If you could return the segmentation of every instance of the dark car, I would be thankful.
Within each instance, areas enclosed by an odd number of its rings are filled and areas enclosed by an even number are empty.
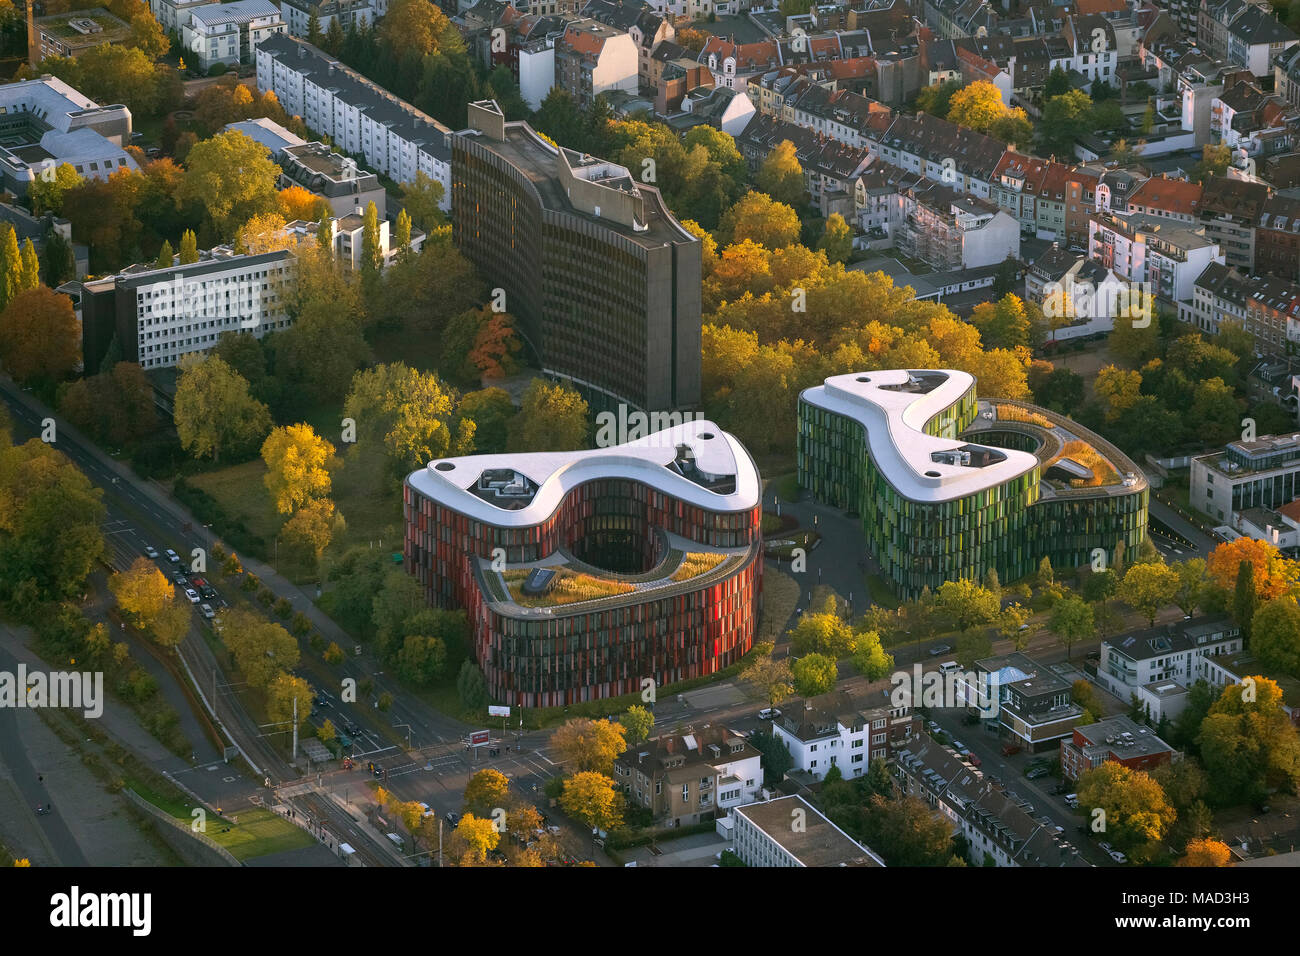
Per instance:
[[[1039,766],[1040,767],[1032,767],[1027,770],[1025,776],[1029,779],[1037,779],[1048,775],[1050,772],[1048,768]]]
[[[454,811],[448,811],[444,817],[447,823],[453,826],[459,825],[460,815]]]
[[[354,737],[359,737],[362,732],[359,726],[352,722],[347,722],[345,725],[345,729],[347,733]]]

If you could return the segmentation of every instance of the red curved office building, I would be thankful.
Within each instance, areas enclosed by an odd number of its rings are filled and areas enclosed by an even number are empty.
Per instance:
[[[433,462],[405,480],[406,568],[422,582],[431,605],[468,610],[475,651],[494,701],[524,707],[554,706],[615,696],[715,673],[739,660],[753,645],[761,594],[762,559],[760,481],[751,457],[736,439],[709,422],[695,420],[613,448],[574,452],[469,456]]]

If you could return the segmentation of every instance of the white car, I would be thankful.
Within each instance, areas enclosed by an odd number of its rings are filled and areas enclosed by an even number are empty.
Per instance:
[[[193,588],[186,588],[184,593],[191,604],[200,604],[200,599],[199,595]]]
[[[205,619],[211,620],[215,618],[215,613],[210,604],[204,603],[200,605],[201,613]]]
[[[966,756],[971,752],[959,741],[954,738],[951,742],[952,749],[961,756]]]
[[[420,801],[419,805],[422,811],[422,818],[427,818],[434,815],[435,811],[426,803]]]
[[[143,550],[144,555],[151,559],[155,559],[159,557],[159,552],[151,545],[146,545]]]
[[[180,562],[180,557],[173,549],[166,549],[164,553],[170,563],[177,564]]]
[[[780,710],[775,708],[766,708],[759,711],[758,716],[760,720],[772,720],[781,715]]]

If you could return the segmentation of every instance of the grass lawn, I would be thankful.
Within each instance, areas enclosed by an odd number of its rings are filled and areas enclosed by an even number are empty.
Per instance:
[[[346,521],[346,531],[331,543],[330,553],[340,554],[353,544],[386,541],[396,550],[400,550],[401,514],[400,484],[387,474],[385,461],[381,457],[361,455],[355,446],[345,446],[342,466],[333,473],[333,500]],[[317,580],[317,569],[314,563],[286,549],[277,551],[274,543],[285,518],[275,511],[263,480],[267,468],[261,458],[192,476],[189,481],[218,501],[232,518],[241,519],[251,531],[269,543],[269,562],[283,574],[299,584]],[[322,411],[323,416],[337,429],[336,415]],[[317,422],[318,431],[325,426]]]
[[[892,609],[898,608],[901,603],[886,580],[878,574],[867,574],[866,579],[866,584],[870,598],[873,604]]]
[[[763,591],[763,608],[758,627],[758,640],[775,640],[784,630],[787,622],[797,606],[801,592],[800,586],[790,574],[775,569],[770,565],[764,568]]]
[[[316,842],[310,835],[267,809],[259,807],[244,810],[235,815],[239,822],[210,821],[206,834],[240,861],[309,846]],[[230,832],[221,832],[228,827]]]

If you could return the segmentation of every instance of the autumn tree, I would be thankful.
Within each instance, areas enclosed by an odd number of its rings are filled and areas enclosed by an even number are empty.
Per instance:
[[[1203,838],[1191,842],[1187,845],[1185,853],[1174,865],[1181,867],[1220,867],[1227,866],[1231,859],[1231,850],[1227,845],[1218,840],[1210,838]]]
[[[457,824],[455,835],[466,846],[469,858],[473,862],[480,864],[485,862],[490,851],[496,849],[500,840],[500,835],[492,819],[478,816],[472,813],[465,813]]]
[[[818,244],[818,248],[825,252],[828,260],[832,262],[845,263],[851,258],[853,250],[852,237],[852,231],[842,215],[838,213],[833,213],[827,218],[822,237]]]
[[[766,643],[755,647],[753,657],[739,675],[740,680],[755,687],[771,707],[775,707],[794,693],[794,678],[788,658],[777,660],[772,657],[772,644]]]
[[[142,557],[136,559],[126,571],[113,573],[108,580],[108,585],[117,601],[119,611],[133,627],[141,631],[147,630],[162,610],[174,598],[174,586],[150,560]]]
[[[198,261],[199,257],[195,233],[191,230],[185,230],[181,238],[178,261],[180,265],[192,264]]]
[[[816,652],[825,654],[836,660],[852,656],[857,649],[858,637],[849,623],[841,618],[837,609],[836,599],[832,594],[821,611],[806,613],[801,617],[789,634],[793,650],[797,654]]]
[[[608,775],[591,771],[581,771],[565,779],[560,804],[566,814],[589,827],[607,831],[621,825],[623,812],[623,798],[616,788],[614,781]]]
[[[611,773],[615,758],[626,749],[626,729],[622,724],[605,720],[593,720],[586,718],[572,718],[559,727],[551,737],[550,743],[562,760],[574,771],[593,771],[599,774]]]
[[[523,348],[523,343],[516,330],[514,320],[509,314],[491,312],[484,316],[485,320],[480,327],[468,358],[485,378],[496,379],[507,377],[516,373],[521,368],[518,357]]]
[[[853,656],[853,664],[857,672],[874,681],[888,676],[895,669],[895,657],[884,650],[878,632],[871,630],[858,633],[857,643]]]
[[[1261,799],[1270,789],[1282,786],[1293,788],[1300,784],[1300,739],[1282,707],[1283,694],[1276,682],[1261,676],[1248,676],[1241,683],[1225,686],[1201,724],[1196,742],[1210,782],[1210,792],[1218,803],[1228,804]]]
[[[239,229],[234,242],[237,253],[248,255],[259,255],[271,252],[295,249],[298,244],[297,236],[288,230],[285,218],[278,211],[257,214],[248,219]]]
[[[768,249],[776,249],[791,245],[798,241],[801,231],[801,226],[797,213],[790,205],[776,200],[762,192],[750,192],[735,203],[723,216],[718,229],[719,243],[727,245],[749,239]]]
[[[539,378],[534,378],[522,398],[520,410],[508,425],[508,449],[514,452],[579,450],[586,445],[588,430],[588,404],[575,389],[562,383],[551,383]]]
[[[1100,766],[1083,772],[1076,783],[1079,805],[1104,822],[1107,839],[1136,860],[1149,861],[1159,852],[1160,842],[1178,816],[1159,784],[1146,772],[1129,768],[1115,761],[1105,761]],[[1105,816],[1094,815],[1099,808]]]
[[[274,428],[261,447],[261,455],[267,468],[264,480],[278,513],[291,514],[314,499],[328,497],[331,490],[330,468],[334,462],[334,445],[316,434],[309,424],[299,424]]]
[[[335,537],[346,529],[342,515],[337,513],[334,502],[327,498],[315,498],[296,510],[281,528],[280,538],[287,549],[314,560],[318,560]]]
[[[299,728],[306,722],[311,714],[313,692],[304,679],[291,674],[286,671],[279,671],[273,676],[268,687],[266,701],[267,715],[273,724],[293,726],[295,715]]]
[[[758,189],[777,203],[783,203],[788,206],[798,206],[803,203],[805,192],[804,173],[793,144],[788,140],[784,140],[771,150],[761,165],[755,179]]]
[[[174,403],[174,420],[182,446],[196,458],[211,457],[214,462],[224,453],[236,456],[255,449],[271,429],[271,416],[266,406],[249,395],[248,383],[222,360],[212,356],[189,355],[182,358]]]
[[[261,689],[269,688],[278,674],[283,671],[290,671],[298,665],[300,653],[297,641],[284,627],[266,620],[254,612],[240,608],[232,608],[223,613],[219,632],[222,642],[233,655],[237,665],[251,686]]]
[[[43,286],[18,292],[0,314],[0,361],[11,376],[21,384],[57,381],[71,375],[81,357],[81,333],[70,298]]]
[[[332,212],[326,200],[301,186],[295,184],[277,192],[278,211],[287,223],[299,220],[310,222],[318,222]]]
[[[463,798],[463,812],[487,818],[491,818],[495,809],[507,807],[510,802],[509,781],[503,774],[494,769],[485,769],[477,772],[471,776],[465,786]]]
[[[1295,586],[1298,577],[1296,563],[1283,558],[1278,549],[1269,542],[1243,536],[1215,547],[1206,560],[1206,571],[1213,584],[1224,592],[1231,593],[1234,589],[1241,562],[1252,564],[1256,596],[1261,600],[1269,600],[1288,591]]]
[[[1009,111],[1002,99],[1001,91],[990,82],[980,80],[969,84],[953,93],[949,102],[949,110],[947,116],[949,122],[966,126],[979,132],[987,132],[994,122]]]
[[[1163,563],[1143,563],[1135,565],[1128,570],[1118,589],[1119,598],[1147,618],[1149,625],[1154,625],[1154,619],[1161,609],[1173,603],[1181,583],[1178,574]]]

